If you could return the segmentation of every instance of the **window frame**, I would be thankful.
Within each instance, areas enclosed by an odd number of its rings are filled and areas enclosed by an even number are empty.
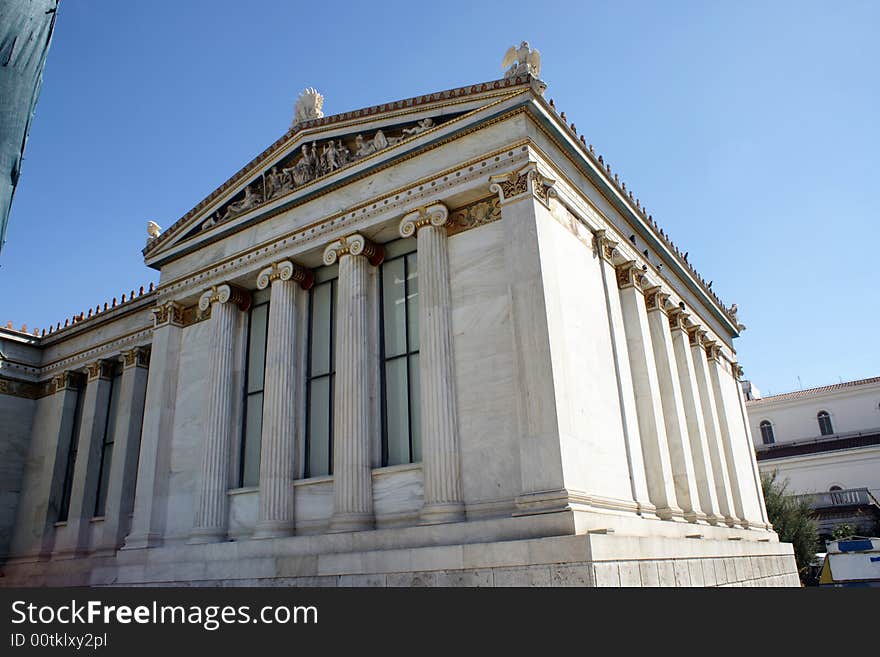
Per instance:
[[[769,419],[760,420],[759,427],[762,440],[762,444],[767,445],[775,444],[775,432],[773,424]],[[769,431],[765,433],[765,427]],[[768,437],[767,433],[769,433],[769,441]]]
[[[821,410],[817,413],[816,417],[819,427],[821,436],[826,436],[835,435],[831,414],[826,410]],[[826,428],[825,424],[827,424],[827,432]]]
[[[245,357],[243,383],[241,434],[238,457],[237,488],[250,488],[259,486],[259,481],[255,484],[245,485],[245,479],[247,446],[248,409],[250,396],[261,395],[261,406],[260,429],[256,439],[261,442],[261,438],[263,422],[263,413],[266,367],[266,358],[268,346],[269,315],[271,311],[270,303],[268,294],[261,299],[259,293],[257,293],[251,306],[248,310],[247,328],[245,344]],[[262,379],[259,390],[249,391],[251,347],[253,320],[253,314],[256,308],[266,306],[266,324],[263,345],[263,358]]]
[[[413,400],[412,373],[412,356],[419,356],[419,366],[421,341],[417,349],[411,350],[412,339],[410,328],[409,308],[406,302],[409,298],[410,282],[408,257],[413,254],[418,254],[416,238],[405,238],[385,245],[386,257],[379,267],[379,331],[380,365],[381,445],[381,467],[419,463],[414,457],[413,424],[413,405],[422,403],[420,399]],[[408,452],[409,460],[399,464],[389,464],[389,457],[387,387],[387,363],[405,358],[406,371]],[[400,259],[403,259],[404,275],[404,302],[405,352],[390,357],[386,356],[384,291],[385,293],[385,265]],[[420,314],[421,302],[420,298],[415,312]],[[420,287],[418,295],[422,296]],[[418,317],[419,325],[422,318]]]
[[[316,273],[316,281],[310,289],[308,299],[306,360],[305,377],[305,423],[303,437],[303,478],[308,479],[333,475],[335,392],[336,366],[336,331],[338,291],[338,265],[323,268]],[[328,461],[326,474],[312,474],[310,467],[311,446],[312,442],[311,429],[312,410],[311,406],[312,396],[312,383],[317,380],[328,378],[329,393],[328,398]],[[315,292],[322,285],[330,285],[329,322],[329,363],[327,373],[312,375],[313,320]]]

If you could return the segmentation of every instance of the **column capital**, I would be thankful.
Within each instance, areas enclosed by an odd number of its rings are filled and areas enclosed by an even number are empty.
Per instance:
[[[129,369],[133,367],[148,368],[151,350],[150,346],[140,346],[123,352],[123,369]]]
[[[184,326],[184,306],[178,302],[172,301],[167,301],[165,303],[153,308],[152,312],[154,316],[154,328],[158,328],[165,325],[170,324],[176,326]]]
[[[594,232],[595,248],[602,258],[613,266],[618,262],[625,259],[617,248],[619,242],[608,238],[606,229],[599,229]]]
[[[671,331],[676,331],[680,330],[688,332],[687,320],[690,316],[690,314],[678,308],[668,311],[668,318]]]
[[[702,340],[706,333],[699,325],[693,325],[686,327],[689,339],[690,346],[697,346],[701,345]]]
[[[110,380],[113,376],[113,371],[114,367],[118,361],[117,359],[101,359],[87,365],[87,376],[89,382],[99,379]]]
[[[307,290],[313,286],[314,282],[314,275],[311,270],[289,260],[285,260],[274,264],[260,271],[257,280],[257,285],[258,289],[262,290],[269,286],[272,281],[277,280],[285,281],[292,280],[298,283],[302,289]]]
[[[326,247],[323,256],[324,265],[332,265],[344,256],[349,255],[364,255],[373,266],[378,266],[384,259],[384,248],[380,245],[373,242],[361,234],[356,233],[334,241]]]
[[[558,194],[553,187],[556,181],[542,175],[538,172],[536,163],[530,162],[520,169],[502,174],[490,176],[490,191],[499,195],[499,199],[502,204],[518,199],[530,193],[549,208],[550,197],[554,197]]]
[[[637,266],[636,261],[630,260],[616,266],[617,278],[617,284],[620,289],[633,288],[642,293],[645,280],[643,270]]]
[[[246,311],[250,307],[251,299],[249,292],[230,283],[225,283],[220,285],[214,286],[202,294],[199,300],[199,310],[203,312],[207,310],[213,303],[222,303],[231,302],[237,306],[241,311]]]
[[[646,307],[649,312],[654,311],[659,311],[667,315],[666,303],[670,296],[670,295],[662,291],[662,286],[652,286],[644,290],[646,303]]]
[[[420,228],[430,225],[437,227],[441,227],[447,224],[449,213],[448,208],[442,203],[438,202],[426,207],[421,207],[405,215],[399,225],[399,232],[401,236],[405,238],[410,237],[416,234]]]
[[[702,338],[701,342],[706,352],[707,358],[710,361],[720,362],[721,350],[716,341],[703,339]]]
[[[738,362],[734,361],[731,364],[731,368],[735,379],[741,380],[744,374],[744,369],[740,366]]]
[[[72,390],[76,389],[77,385],[82,379],[82,373],[74,370],[69,370],[55,376],[51,379],[50,388],[52,394],[64,390]]]

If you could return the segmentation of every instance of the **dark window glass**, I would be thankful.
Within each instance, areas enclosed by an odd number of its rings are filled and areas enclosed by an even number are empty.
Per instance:
[[[260,456],[266,348],[268,333],[269,302],[255,304],[249,311],[244,413],[239,473],[239,487],[251,487],[259,485]]]
[[[818,413],[817,418],[819,425],[821,436],[830,435],[834,433],[829,413],[823,410]]]
[[[309,293],[309,327],[306,388],[306,428],[304,477],[312,477],[332,474],[333,408],[333,400],[335,376],[335,357],[336,293],[337,279],[333,278],[314,285]]]
[[[77,376],[74,385],[76,400],[66,465],[61,500],[59,506],[58,521],[66,521],[68,517],[72,490],[74,470],[77,455],[84,394],[84,384],[83,377]]]
[[[382,420],[383,428],[382,465],[391,465],[421,461],[419,370],[419,316],[418,259],[416,251],[388,258],[381,266],[382,340],[383,369],[382,374]]]
[[[773,444],[775,441],[774,431],[771,423],[765,420],[760,423],[760,427],[762,438],[763,444]]]
[[[113,448],[115,440],[115,426],[118,413],[119,395],[122,373],[122,366],[117,366],[111,381],[109,397],[107,407],[99,470],[98,486],[94,514],[97,517],[103,516],[105,512],[107,491],[112,460]]]

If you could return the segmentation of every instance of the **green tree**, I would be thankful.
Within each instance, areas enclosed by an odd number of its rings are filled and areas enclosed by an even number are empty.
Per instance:
[[[807,574],[809,565],[814,558],[819,545],[817,525],[813,517],[812,510],[808,498],[787,494],[788,480],[778,481],[776,471],[766,474],[762,474],[761,480],[768,516],[781,541],[792,543],[796,562],[799,574],[803,580]]]
[[[835,526],[831,536],[833,540],[841,540],[856,535],[856,530],[848,522]]]

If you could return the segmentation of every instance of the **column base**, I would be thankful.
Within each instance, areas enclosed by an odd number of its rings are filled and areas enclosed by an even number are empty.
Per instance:
[[[227,540],[227,530],[224,528],[211,527],[207,528],[197,528],[193,529],[187,544],[206,544],[210,543],[223,542]]]
[[[691,511],[684,513],[684,517],[687,522],[694,524],[706,525],[710,525],[708,518],[705,513],[699,512]]]
[[[655,510],[658,519],[676,522],[687,522],[685,515],[683,510],[677,507],[660,507]]]
[[[161,535],[153,533],[145,534],[132,534],[125,538],[124,544],[120,549],[124,550],[139,549],[158,547],[163,544],[163,539]]]
[[[637,501],[637,514],[644,518],[649,519],[659,519],[656,508],[653,504],[649,503],[650,502]]]
[[[374,529],[375,522],[373,513],[336,513],[331,518],[327,533],[340,533],[369,530]]]
[[[440,524],[458,522],[466,520],[465,508],[463,503],[459,502],[457,503],[437,503],[424,505],[420,515],[420,524],[425,525]]]
[[[278,538],[290,536],[294,534],[294,528],[291,522],[287,521],[262,521],[258,522],[252,535],[252,539]]]

